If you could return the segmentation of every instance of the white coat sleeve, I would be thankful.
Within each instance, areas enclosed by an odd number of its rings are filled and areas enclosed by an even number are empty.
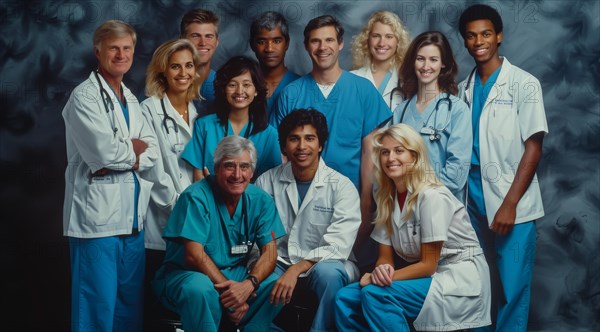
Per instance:
[[[146,150],[139,156],[139,166],[138,171],[141,172],[151,168],[154,166],[156,160],[160,159],[160,151],[158,145],[157,139],[154,131],[146,121],[145,121],[141,111],[141,108],[137,102],[137,99],[135,99],[135,107],[130,108],[130,112],[134,109],[139,113],[135,115],[138,120],[139,131],[134,136],[139,139],[145,142],[148,146]],[[131,98],[135,98],[132,94]]]
[[[90,86],[74,91],[70,101],[65,107],[63,113],[66,129],[72,135],[74,144],[86,165],[94,172],[103,168],[119,171],[124,171],[132,169],[136,159],[131,140],[114,134],[108,117],[103,107],[97,88],[90,82]]]
[[[334,198],[334,211],[331,218],[331,222],[322,238],[318,247],[308,252],[304,259],[316,262],[325,259],[334,259],[347,260],[350,255],[361,221],[359,198],[358,192],[352,182],[346,178],[339,179],[340,183],[335,191]]]
[[[143,178],[154,183],[151,193],[151,200],[159,207],[172,211],[178,196],[174,182],[172,178],[165,170],[162,153],[158,148],[158,153],[159,155],[155,162],[153,167],[139,173]],[[152,130],[158,140],[159,135],[157,131],[161,129],[156,127],[161,120],[152,111],[149,106],[145,104],[141,104],[142,112],[146,125]]]

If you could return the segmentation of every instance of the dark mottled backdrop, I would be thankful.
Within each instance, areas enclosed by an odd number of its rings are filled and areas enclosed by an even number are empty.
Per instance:
[[[0,330],[67,330],[69,325],[69,282],[68,247],[62,233],[63,172],[66,164],[63,122],[60,113],[70,91],[88,75],[95,65],[91,42],[92,31],[104,20],[116,18],[134,24],[139,36],[134,65],[126,79],[126,84],[135,91],[140,91],[146,66],[155,47],[178,34],[178,22],[184,11],[197,6],[213,10],[221,17],[221,43],[215,55],[214,67],[221,65],[228,57],[239,54],[252,55],[247,42],[249,23],[254,15],[266,10],[280,10],[290,22],[292,41],[287,60],[289,68],[305,74],[311,65],[302,45],[302,29],[309,19],[322,14],[334,14],[344,23],[346,30],[346,46],[341,56],[342,68],[350,65],[349,42],[373,11],[383,9],[394,11],[403,19],[413,36],[425,30],[438,29],[449,37],[461,68],[459,78],[464,78],[474,64],[462,45],[456,26],[458,15],[468,4],[464,1],[196,1],[186,0],[126,1],[1,1],[0,8],[0,166],[2,214],[0,257],[2,275],[0,299],[3,308]],[[501,13],[505,24],[504,41],[500,51],[514,63],[538,77],[542,84],[550,133],[544,141],[543,159],[538,171],[547,215],[538,222],[538,249],[535,268],[529,329],[542,331],[598,330],[600,326],[599,140],[600,124],[599,82],[600,72],[600,6],[597,1],[497,1],[492,3]]]

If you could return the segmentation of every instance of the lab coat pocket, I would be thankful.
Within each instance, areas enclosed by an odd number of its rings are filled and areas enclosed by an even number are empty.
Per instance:
[[[450,296],[467,297],[478,296],[481,294],[482,282],[480,278],[479,273],[474,263],[475,262],[469,261],[447,264],[448,269],[442,273],[442,289],[444,296]]]
[[[117,183],[96,183],[88,186],[87,190],[86,211],[86,220],[88,224],[100,226],[114,223],[118,223],[121,219],[121,200],[120,185]]]

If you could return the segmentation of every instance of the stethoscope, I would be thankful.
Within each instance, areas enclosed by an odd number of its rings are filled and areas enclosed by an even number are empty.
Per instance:
[[[462,98],[469,108],[470,110],[471,106],[470,102],[467,98],[467,92],[469,88],[472,78],[473,80],[473,75],[475,74],[477,67],[474,67],[472,71],[470,73],[467,80],[466,86],[463,92]]]
[[[452,102],[448,93],[446,93],[445,97],[438,99],[435,106],[434,111],[430,113],[425,122],[423,122],[423,126],[419,132],[424,135],[428,135],[430,141],[438,141],[442,138],[440,133],[445,131],[448,126],[450,122],[450,117],[452,106]],[[442,128],[438,128],[437,123],[439,106],[442,101],[446,101],[448,105],[448,109],[445,124]],[[402,123],[406,110],[408,106],[411,102],[414,97],[413,95],[406,103],[402,111],[399,123]],[[429,125],[431,118],[435,112],[435,114],[433,122],[433,126]]]
[[[163,113],[163,125],[168,136],[170,134],[168,126],[168,121],[170,121],[173,126],[173,129],[175,133],[176,138],[176,142],[172,147],[172,151],[176,153],[183,151],[183,149],[184,145],[181,143],[179,134],[179,130],[177,124],[173,118],[167,113],[164,103],[164,98],[161,98],[160,103],[161,101],[161,106]]]
[[[112,114],[111,123],[114,137],[119,129],[116,126],[116,121],[114,109],[114,104],[110,96],[106,90],[103,86],[101,81],[97,69],[94,74],[98,82],[100,91],[101,98],[103,102],[107,115],[110,111]],[[128,101],[124,100],[125,103],[125,107],[127,107],[127,102]],[[123,95],[123,90],[121,86],[121,95]]]

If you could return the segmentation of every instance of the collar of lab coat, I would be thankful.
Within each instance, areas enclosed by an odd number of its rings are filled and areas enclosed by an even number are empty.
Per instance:
[[[118,131],[117,135],[121,135],[123,137],[131,138],[131,133],[135,130],[130,130],[125,119],[123,110],[120,101],[118,101],[116,96],[112,89],[105,80],[102,75],[98,74],[102,86],[106,91],[111,99],[114,106],[115,117],[117,123],[114,125],[118,126]],[[137,100],[126,86],[121,81],[121,86],[123,90],[123,96],[127,102],[129,112],[129,124],[135,124],[138,120],[136,119],[137,113],[131,109],[139,104]],[[98,90],[99,98],[103,98],[100,92],[100,85],[93,70],[89,77],[90,81],[95,85]],[[113,116],[110,113],[109,116]]]
[[[179,129],[186,133],[186,137],[189,139],[192,135],[192,130],[194,122],[197,116],[197,112],[195,107],[192,102],[188,102],[188,112],[190,123],[190,125],[188,125],[176,110],[175,110],[166,94],[164,94],[163,100],[164,98],[165,109],[169,116],[174,119]],[[164,120],[163,110],[161,105],[160,98],[154,95],[152,98],[155,108],[159,113],[162,119]]]
[[[500,71],[496,80],[495,87],[491,89],[485,102],[484,108],[490,103],[494,101],[498,96],[499,92],[500,92],[504,89],[507,82],[507,76],[511,71],[512,65],[506,57],[501,56],[500,58],[503,60]],[[470,105],[473,100],[473,96],[475,80],[476,72],[467,83],[468,88],[465,92],[466,99]]]
[[[285,189],[287,196],[296,215],[300,214],[305,207],[314,197],[314,192],[313,188],[321,187],[325,185],[325,179],[332,170],[325,163],[321,156],[319,159],[319,165],[315,175],[300,207],[298,207],[298,192],[295,179],[292,171],[291,162],[287,162],[284,167],[285,167],[282,173],[282,181],[287,182]]]
[[[394,88],[398,85],[398,68],[393,68],[391,72],[391,77],[387,85],[384,90],[383,97],[389,99],[389,95]],[[370,66],[366,66],[353,71],[356,75],[366,78],[374,85],[377,90],[379,88],[375,84],[374,78],[370,69]]]

